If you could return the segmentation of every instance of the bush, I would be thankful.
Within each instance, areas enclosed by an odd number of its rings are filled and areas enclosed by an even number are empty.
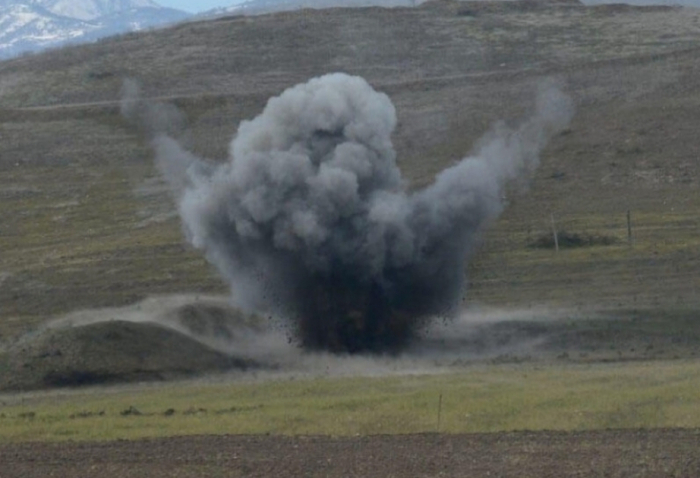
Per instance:
[[[587,234],[571,233],[564,231],[558,232],[558,240],[559,248],[572,248],[598,246],[607,246],[616,244],[621,241],[615,236],[596,234]],[[550,232],[541,235],[528,245],[528,247],[546,249],[555,249],[554,235]]]

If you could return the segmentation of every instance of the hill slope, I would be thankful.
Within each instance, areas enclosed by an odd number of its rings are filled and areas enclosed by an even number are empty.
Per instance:
[[[694,125],[700,122],[700,67],[696,60],[700,48],[699,11],[683,8],[611,6],[587,7],[575,2],[470,2],[431,1],[418,8],[307,10],[253,17],[231,17],[136,34],[0,63],[0,198],[4,217],[0,230],[0,334],[9,335],[56,314],[77,308],[122,305],[155,293],[225,291],[224,285],[197,254],[185,248],[170,199],[150,161],[151,155],[143,138],[120,118],[118,101],[124,77],[140,79],[145,95],[169,100],[181,107],[190,122],[182,140],[197,154],[222,160],[239,121],[259,113],[267,98],[298,82],[334,70],[365,76],[375,88],[387,92],[398,109],[399,125],[394,137],[400,167],[414,188],[432,181],[433,175],[467,153],[496,119],[516,120],[528,108],[541,77],[557,77],[576,100],[577,113],[571,128],[551,143],[527,194],[512,194],[507,212],[485,235],[478,255],[468,268],[471,285],[465,296],[469,304],[505,307],[555,306],[580,308],[693,309],[698,307],[700,242],[696,233],[700,220],[698,153],[700,149]],[[560,233],[604,239],[561,251],[534,247],[551,234],[552,220]],[[632,245],[628,244],[627,211],[631,211]]]

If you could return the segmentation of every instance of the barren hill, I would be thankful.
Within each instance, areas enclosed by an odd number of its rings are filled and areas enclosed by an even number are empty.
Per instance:
[[[151,323],[136,323],[117,320],[76,327],[45,331],[37,336],[30,336],[10,349],[7,356],[0,355],[0,390],[29,390],[44,388],[143,381],[157,381],[236,369],[244,369],[254,364],[213,350],[177,331]]]
[[[485,234],[480,252],[468,269],[471,285],[465,299],[471,304],[511,308],[537,306],[660,310],[697,308],[700,202],[698,198],[700,141],[696,135],[700,97],[700,11],[685,8],[610,6],[587,7],[572,1],[475,2],[433,1],[416,8],[307,10],[254,17],[230,17],[126,36],[0,63],[0,335],[9,336],[54,315],[79,308],[123,305],[156,293],[224,291],[224,285],[199,255],[185,247],[170,198],[151,164],[151,154],[141,136],[119,116],[120,89],[125,77],[140,80],[146,96],[172,101],[184,110],[189,122],[182,140],[198,154],[222,160],[239,121],[258,114],[268,97],[310,77],[337,70],[360,75],[392,98],[400,118],[394,139],[401,169],[415,188],[430,182],[435,173],[466,154],[496,119],[516,120],[534,100],[534,90],[543,77],[555,77],[576,100],[577,113],[571,128],[552,142],[526,195],[513,191],[506,214]],[[553,223],[563,239],[579,237],[557,253],[547,246]],[[629,242],[626,215],[631,214],[632,238]]]

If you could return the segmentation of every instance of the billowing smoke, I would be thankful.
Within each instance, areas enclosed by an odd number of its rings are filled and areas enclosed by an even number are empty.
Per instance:
[[[437,316],[448,317],[457,312],[465,286],[465,263],[482,228],[502,211],[504,188],[508,182],[531,172],[537,165],[540,152],[550,138],[568,124],[573,113],[570,99],[550,83],[540,89],[533,115],[513,129],[501,123],[479,142],[474,153],[439,174],[433,184],[422,190],[409,192],[398,168],[391,139],[396,123],[395,108],[387,96],[374,90],[364,79],[344,74],[330,74],[293,87],[269,101],[263,112],[252,120],[242,122],[231,144],[229,161],[221,165],[195,157],[166,134],[155,134],[153,141],[158,163],[175,192],[187,237],[214,264],[230,284],[235,303],[246,310],[288,318],[302,347],[340,352],[395,352],[407,345],[425,321]],[[124,112],[132,117],[141,104],[126,96]],[[138,113],[142,121],[163,116],[147,107],[149,114]]]

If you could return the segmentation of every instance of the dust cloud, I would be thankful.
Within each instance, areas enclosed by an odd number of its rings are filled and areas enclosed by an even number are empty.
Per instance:
[[[157,325],[177,332],[201,344],[249,364],[246,370],[233,369],[225,373],[236,380],[258,380],[332,376],[375,376],[448,373],[467,364],[547,360],[560,353],[561,327],[578,314],[582,317],[593,317],[590,312],[540,309],[518,310],[464,310],[449,321],[433,321],[424,329],[420,340],[413,342],[400,352],[393,355],[361,354],[336,354],[321,350],[307,351],[290,342],[284,328],[264,317],[245,314],[230,304],[229,297],[190,294],[152,296],[130,306],[76,311],[49,322],[44,328],[51,330],[110,323],[115,321]],[[211,371],[201,370],[200,378],[207,379]],[[144,328],[144,334],[153,333],[153,328]],[[219,370],[214,377],[222,377]]]

